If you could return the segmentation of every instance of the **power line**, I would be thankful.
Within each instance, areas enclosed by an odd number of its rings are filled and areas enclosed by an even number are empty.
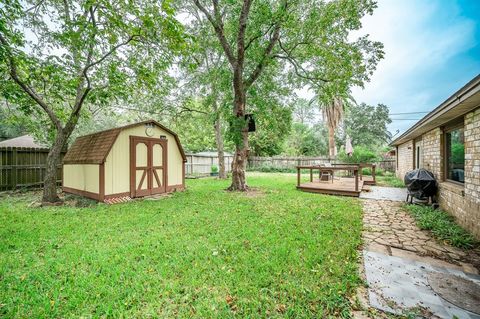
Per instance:
[[[417,121],[421,119],[390,119],[393,121],[401,120],[408,121]]]
[[[430,112],[427,111],[423,111],[425,112],[407,112],[393,113],[389,113],[389,115],[399,115],[414,114],[425,114]]]

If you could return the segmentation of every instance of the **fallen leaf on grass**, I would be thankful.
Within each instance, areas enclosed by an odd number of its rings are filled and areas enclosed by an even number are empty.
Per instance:
[[[227,295],[226,300],[226,302],[230,308],[231,311],[235,312],[237,310],[237,306],[235,305],[235,301],[233,297],[229,295]]]
[[[286,305],[282,304],[278,304],[280,305],[277,305],[276,310],[277,312],[282,313],[282,314],[286,312],[287,308]]]

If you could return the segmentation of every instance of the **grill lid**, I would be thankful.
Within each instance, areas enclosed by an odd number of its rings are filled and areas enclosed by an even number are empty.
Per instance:
[[[407,187],[409,194],[418,199],[423,199],[436,194],[438,186],[435,178],[432,172],[422,168],[405,173],[404,182]]]

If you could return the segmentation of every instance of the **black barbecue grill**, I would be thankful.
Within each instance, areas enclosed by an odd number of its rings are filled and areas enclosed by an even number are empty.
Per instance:
[[[434,197],[437,193],[438,185],[433,173],[427,170],[421,168],[406,173],[404,180],[405,184],[407,188],[407,196],[406,201],[412,203],[414,197],[419,200],[430,200],[432,204],[434,201]]]

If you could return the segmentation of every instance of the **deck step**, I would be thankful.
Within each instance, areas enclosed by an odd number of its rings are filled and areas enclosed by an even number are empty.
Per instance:
[[[364,184],[362,188],[362,191],[369,192],[371,191],[371,189],[369,185]]]

